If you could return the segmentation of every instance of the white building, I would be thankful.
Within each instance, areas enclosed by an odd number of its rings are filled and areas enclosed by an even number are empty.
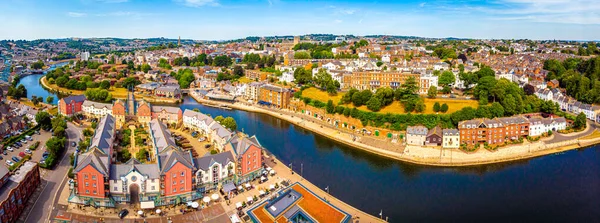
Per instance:
[[[112,115],[112,104],[95,102],[89,100],[85,100],[82,104],[82,111],[84,115],[85,116],[89,118],[101,118],[109,114]]]
[[[210,133],[210,127],[213,122],[215,122],[212,118],[202,113],[187,109],[183,112],[182,118],[182,122],[184,127],[193,130],[198,131],[205,135],[211,134]]]
[[[443,138],[443,142],[442,147],[445,148],[459,148],[460,144],[460,137],[459,130],[455,129],[443,129],[442,132]]]
[[[451,66],[447,63],[443,62],[437,62],[439,63],[435,63],[433,67],[434,70],[448,70],[450,67]]]
[[[278,79],[282,82],[284,82],[284,81],[288,83],[294,82],[295,80],[293,72],[285,71],[287,72],[283,72],[281,77]]]
[[[529,132],[529,136],[536,137],[534,136],[539,136],[549,131],[557,131],[566,129],[566,119],[562,117],[556,118],[551,117],[549,118],[529,118],[530,123]]]
[[[127,163],[121,164],[114,164],[110,166],[109,189],[111,195],[116,202],[129,202],[127,194],[135,193],[139,193],[139,202],[148,201],[160,196],[160,171],[157,164],[142,164],[135,159],[130,159]],[[104,185],[95,185],[98,187],[104,187]]]
[[[198,188],[204,188],[204,190],[211,189],[219,187],[219,185],[228,181],[232,181],[236,170],[236,162],[230,150],[225,152],[206,156],[194,159],[194,162],[197,168],[198,168],[195,174],[196,183]]]
[[[391,62],[391,58],[389,54],[386,54],[382,56],[381,61],[385,63],[389,63]]]
[[[253,102],[257,102],[259,98],[260,90],[263,84],[259,82],[251,82],[253,83],[249,83],[246,89],[245,94],[245,98],[248,100],[252,100]]]
[[[406,132],[406,140],[407,144],[412,145],[414,145],[423,146],[425,142],[428,131],[427,127],[421,126],[408,126]]]
[[[81,52],[80,55],[80,61],[88,61],[90,57],[90,53],[88,52]]]

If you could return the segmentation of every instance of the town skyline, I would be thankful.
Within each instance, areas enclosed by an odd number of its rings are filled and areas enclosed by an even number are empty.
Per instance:
[[[260,1],[186,0],[161,1],[111,0],[82,0],[63,2],[46,2],[35,0],[9,0],[0,19],[8,31],[0,33],[0,39],[48,39],[77,37],[82,38],[145,38],[160,37],[202,40],[227,40],[258,36],[302,35],[310,33],[334,33],[338,35],[386,35],[417,36],[425,38],[512,39],[553,40],[574,40],[587,41],[600,39],[600,16],[593,12],[599,8],[591,1],[585,0],[571,1],[503,0],[494,2],[476,1],[459,2],[431,1],[405,1],[401,2],[385,1],[376,2],[358,1],[302,2],[276,0]]]

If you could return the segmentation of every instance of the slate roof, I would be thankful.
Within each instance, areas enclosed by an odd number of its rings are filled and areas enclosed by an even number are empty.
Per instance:
[[[253,145],[259,148],[262,148],[262,146],[258,141],[256,137],[257,136],[248,137],[241,135],[235,135],[235,136],[231,138],[228,142],[228,144],[231,148],[237,158],[238,158],[246,152],[249,147]]]
[[[104,116],[98,124],[96,131],[92,139],[91,138],[91,143],[89,148],[93,148],[95,147],[101,150],[104,154],[109,154],[108,148],[109,150],[114,141],[115,135],[115,120],[112,115],[108,114],[108,115]]]
[[[125,164],[111,165],[110,170],[110,175],[109,180],[119,180],[123,176],[127,175],[130,171],[135,171],[143,175],[148,177],[148,179],[156,179],[160,178],[159,170],[158,165],[154,164],[139,164],[141,163],[133,158]],[[136,162],[129,162],[133,160]]]
[[[427,135],[428,131],[428,129],[424,126],[408,126],[406,131],[408,134],[421,135]]]
[[[271,91],[280,92],[284,92],[288,91],[287,89],[280,87],[268,84],[266,84],[261,87]]]
[[[433,128],[428,131],[427,136],[428,137],[433,136],[431,135],[436,135],[441,137],[442,135],[442,129],[438,126],[437,126]]]
[[[212,155],[208,155],[203,157],[197,158],[194,159],[195,166],[199,169],[204,170],[209,170],[211,166],[215,163],[219,163],[223,166],[230,162],[235,162],[235,160],[231,152],[227,151],[227,152],[220,153]]]
[[[187,151],[182,151],[179,149],[173,149],[168,151],[166,152],[168,153],[159,155],[158,160],[159,158],[160,172],[161,175],[169,171],[171,167],[172,167],[177,163],[181,163],[185,166],[193,170],[195,170],[195,166],[193,161],[192,158],[191,152]]]
[[[85,100],[82,105],[84,107],[94,107],[98,109],[107,108],[108,110],[112,110],[113,104],[108,103],[104,103],[94,102],[89,100]]]
[[[170,147],[177,147],[176,143],[174,139],[171,135],[171,133],[163,123],[155,119],[153,119],[148,123],[151,132],[151,136],[154,141],[154,143],[159,154],[160,153],[161,153],[166,149]]]
[[[162,112],[163,110],[167,112],[168,113],[174,114],[178,114],[181,110],[182,109],[178,107],[166,106],[152,106],[151,109],[151,111],[156,113],[158,112]]]
[[[72,95],[74,96],[69,96],[62,99],[66,104],[70,104],[72,101],[79,102],[84,102],[86,99],[85,95]]]
[[[73,173],[77,173],[81,170],[89,165],[93,167],[105,176],[109,176],[109,169],[110,161],[108,155],[102,153],[97,150],[93,150],[89,152],[84,154],[79,155],[77,160],[77,164],[76,168],[73,170]]]
[[[222,138],[227,138],[231,136],[232,134],[232,133],[220,124],[217,122],[213,122],[210,127],[211,131],[216,131],[217,135]]]
[[[442,130],[443,136],[459,136],[459,130],[457,129],[444,129]]]
[[[202,113],[187,109],[183,112],[183,116],[190,117],[197,117],[195,118],[202,121],[207,125],[205,126],[210,126],[214,121],[211,117]]]

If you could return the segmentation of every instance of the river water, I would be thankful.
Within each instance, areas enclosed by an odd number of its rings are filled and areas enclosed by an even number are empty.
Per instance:
[[[43,77],[46,72],[68,64],[67,62],[62,62],[64,63],[60,63],[53,65],[51,65],[49,69],[42,74],[31,75],[27,76],[21,78],[17,85],[22,84],[26,87],[27,91],[27,98],[31,99],[33,95],[34,96],[41,97],[45,103],[48,96],[53,96],[54,100],[51,104],[58,104],[59,96],[44,89],[39,82],[40,78]]]
[[[220,115],[233,117],[237,122],[239,130],[258,137],[260,143],[280,160],[286,164],[292,163],[294,171],[300,172],[301,164],[304,177],[314,184],[322,188],[329,186],[332,195],[359,209],[377,216],[382,210],[384,218],[389,217],[389,222],[504,222],[508,221],[529,222],[600,222],[600,150],[598,146],[517,162],[468,168],[438,168],[413,165],[381,157],[357,150],[307,131],[288,122],[267,115],[235,110],[225,110],[201,105],[190,97],[186,97],[180,107],[184,109],[198,108],[202,112],[215,117]],[[37,80],[29,81],[28,91],[39,96],[44,89],[37,85]]]

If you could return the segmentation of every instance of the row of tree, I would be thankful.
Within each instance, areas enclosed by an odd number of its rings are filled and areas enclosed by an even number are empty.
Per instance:
[[[553,59],[544,61],[544,69],[549,71],[546,77],[547,80],[555,79],[559,81],[560,87],[565,88],[568,95],[582,102],[589,103],[600,103],[600,57],[595,57],[587,60],[584,60],[580,58],[569,58],[561,62]]]
[[[394,100],[398,101],[403,105],[405,112],[423,112],[425,109],[425,105],[423,99],[418,95],[419,89],[419,85],[414,77],[409,77],[400,87],[395,90],[388,87],[378,88],[374,95],[371,90],[358,91],[357,89],[350,89],[342,98],[340,102],[342,104],[346,104],[353,103],[354,107],[359,107],[365,104],[369,110],[376,112],[382,108],[391,104]]]

